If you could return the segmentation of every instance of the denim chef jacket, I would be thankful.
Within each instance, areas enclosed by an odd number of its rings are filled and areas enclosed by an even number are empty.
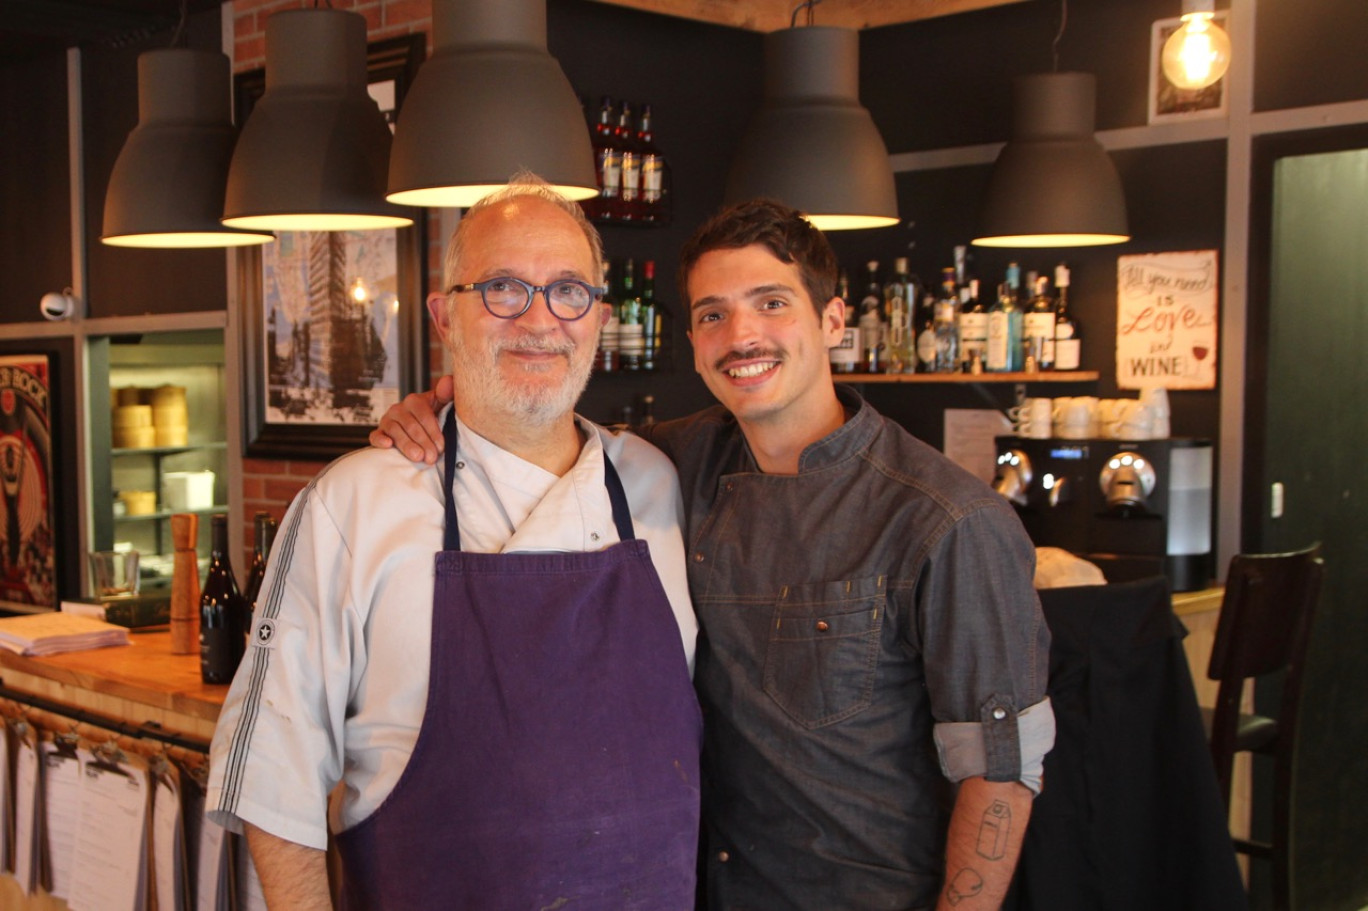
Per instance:
[[[648,428],[648,437],[676,461],[686,502],[690,590],[702,629],[695,679],[705,717],[704,820],[709,909],[914,908],[933,905],[940,885],[953,780],[981,773],[998,782],[1021,778],[1023,748],[1036,769],[1051,740],[1019,735],[1018,715],[1045,699],[1049,637],[1033,586],[1034,549],[1009,504],[991,489],[878,413],[849,389],[837,388],[848,417],[843,426],[803,451],[797,476],[761,474],[734,419],[721,407]],[[938,753],[932,730],[955,730],[972,747]],[[1052,735],[1049,704],[1034,708],[1031,728],[1043,717]]]

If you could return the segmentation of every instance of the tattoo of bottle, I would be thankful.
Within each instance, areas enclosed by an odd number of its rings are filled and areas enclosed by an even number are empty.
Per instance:
[[[1005,855],[1010,829],[1011,817],[1010,806],[1005,802],[996,799],[983,814],[976,847],[977,853],[983,858],[996,861],[1002,859]]]

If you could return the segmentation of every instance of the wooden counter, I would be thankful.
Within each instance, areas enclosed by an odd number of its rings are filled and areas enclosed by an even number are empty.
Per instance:
[[[198,655],[172,655],[169,632],[132,632],[132,644],[40,657],[26,657],[0,648],[0,679],[9,688],[114,718],[136,726],[151,722],[166,730],[203,741],[208,744],[228,687],[202,683]]]

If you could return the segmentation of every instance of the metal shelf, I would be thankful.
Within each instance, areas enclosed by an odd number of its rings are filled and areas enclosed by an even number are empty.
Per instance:
[[[925,384],[969,384],[1068,383],[1097,381],[1100,375],[1098,371],[1045,371],[1041,372],[998,372],[974,374],[964,373],[867,374],[832,374],[836,382],[852,384],[918,383]]]

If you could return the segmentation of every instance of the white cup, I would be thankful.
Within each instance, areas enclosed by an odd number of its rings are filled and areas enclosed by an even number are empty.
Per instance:
[[[1093,396],[1057,397],[1053,410],[1054,432],[1057,437],[1068,439],[1083,439],[1097,436],[1097,408],[1099,400]]]
[[[1152,410],[1148,405],[1137,400],[1121,399],[1113,415],[1111,436],[1120,440],[1145,440],[1154,438],[1153,429],[1154,420]]]
[[[1048,398],[1024,398],[1019,404],[1008,409],[1008,414],[1013,423],[1013,429],[1016,436],[1032,438],[1049,438],[1052,433],[1052,401]]]

